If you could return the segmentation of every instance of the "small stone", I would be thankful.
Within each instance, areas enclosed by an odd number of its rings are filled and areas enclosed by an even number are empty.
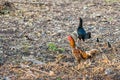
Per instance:
[[[3,80],[11,80],[9,77],[5,77]]]
[[[84,6],[83,9],[85,10],[89,7],[86,6]]]
[[[112,74],[113,70],[110,68],[109,68],[105,70],[105,74],[108,75]]]
[[[25,57],[23,55],[22,59],[28,61],[32,62],[33,64],[42,65],[40,64],[45,64],[45,63],[38,60],[32,57],[33,56]]]
[[[50,76],[54,76],[56,74],[52,71],[50,71],[49,74]]]
[[[3,58],[0,58],[0,66],[4,64],[4,62]]]

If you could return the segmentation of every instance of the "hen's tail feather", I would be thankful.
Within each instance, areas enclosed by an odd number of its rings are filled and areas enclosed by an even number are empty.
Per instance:
[[[87,32],[85,38],[86,39],[90,39],[91,37],[91,32]]]
[[[98,50],[97,49],[93,49],[89,51],[85,51],[85,52],[81,50],[80,51],[81,57],[84,59],[86,59],[93,56],[94,54],[98,53]]]
[[[89,51],[86,51],[86,55],[87,54],[91,57],[95,54],[99,52],[97,49],[93,49]]]

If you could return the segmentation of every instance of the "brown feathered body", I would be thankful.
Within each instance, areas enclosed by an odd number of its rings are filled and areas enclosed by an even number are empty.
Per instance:
[[[75,58],[76,59],[79,64],[81,59],[80,50],[78,48],[72,48],[72,53]]]
[[[90,57],[93,57],[91,56],[99,51],[97,49],[93,49],[89,51],[84,51],[79,48],[75,45],[75,42],[73,38],[71,37],[73,36],[68,36],[68,40],[70,44],[72,51],[73,56],[74,56],[78,63],[80,63],[81,58],[82,59],[86,59]]]

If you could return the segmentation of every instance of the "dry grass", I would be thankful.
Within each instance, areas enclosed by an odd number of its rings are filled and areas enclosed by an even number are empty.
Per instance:
[[[15,8],[10,10],[10,13],[0,14],[0,71],[0,79],[23,80],[27,79],[32,80],[84,80],[88,79],[93,80],[107,80],[120,80],[120,51],[119,53],[120,47],[120,41],[119,34],[120,36],[119,19],[119,9],[120,3],[115,0],[111,1],[112,0],[102,0],[100,1],[96,0],[92,1],[86,0],[48,0],[37,2],[39,1],[32,2],[21,0],[22,2],[11,0]],[[72,34],[76,30],[78,23],[78,17],[81,15],[84,21],[84,26],[86,30],[92,32],[92,38],[88,40],[84,43],[79,44],[80,47],[85,50],[96,49],[96,48],[101,51],[92,58],[85,60],[81,60],[81,64],[77,64],[71,53],[71,50],[66,38],[67,35]],[[110,49],[106,44],[108,40],[112,46]],[[98,43],[96,42],[96,38],[99,38],[100,42]],[[52,42],[54,44],[48,44]],[[106,2],[110,2],[109,4]]]

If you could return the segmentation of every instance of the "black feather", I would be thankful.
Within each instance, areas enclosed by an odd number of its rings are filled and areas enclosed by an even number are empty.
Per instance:
[[[109,48],[111,48],[111,46],[110,42],[107,42]]]
[[[99,42],[99,39],[97,38],[96,42]]]
[[[86,38],[87,39],[91,38],[91,33],[89,32],[86,33],[86,32],[83,27],[83,22],[82,18],[79,18],[79,25],[77,29],[78,38],[81,40],[81,38],[84,42]]]

